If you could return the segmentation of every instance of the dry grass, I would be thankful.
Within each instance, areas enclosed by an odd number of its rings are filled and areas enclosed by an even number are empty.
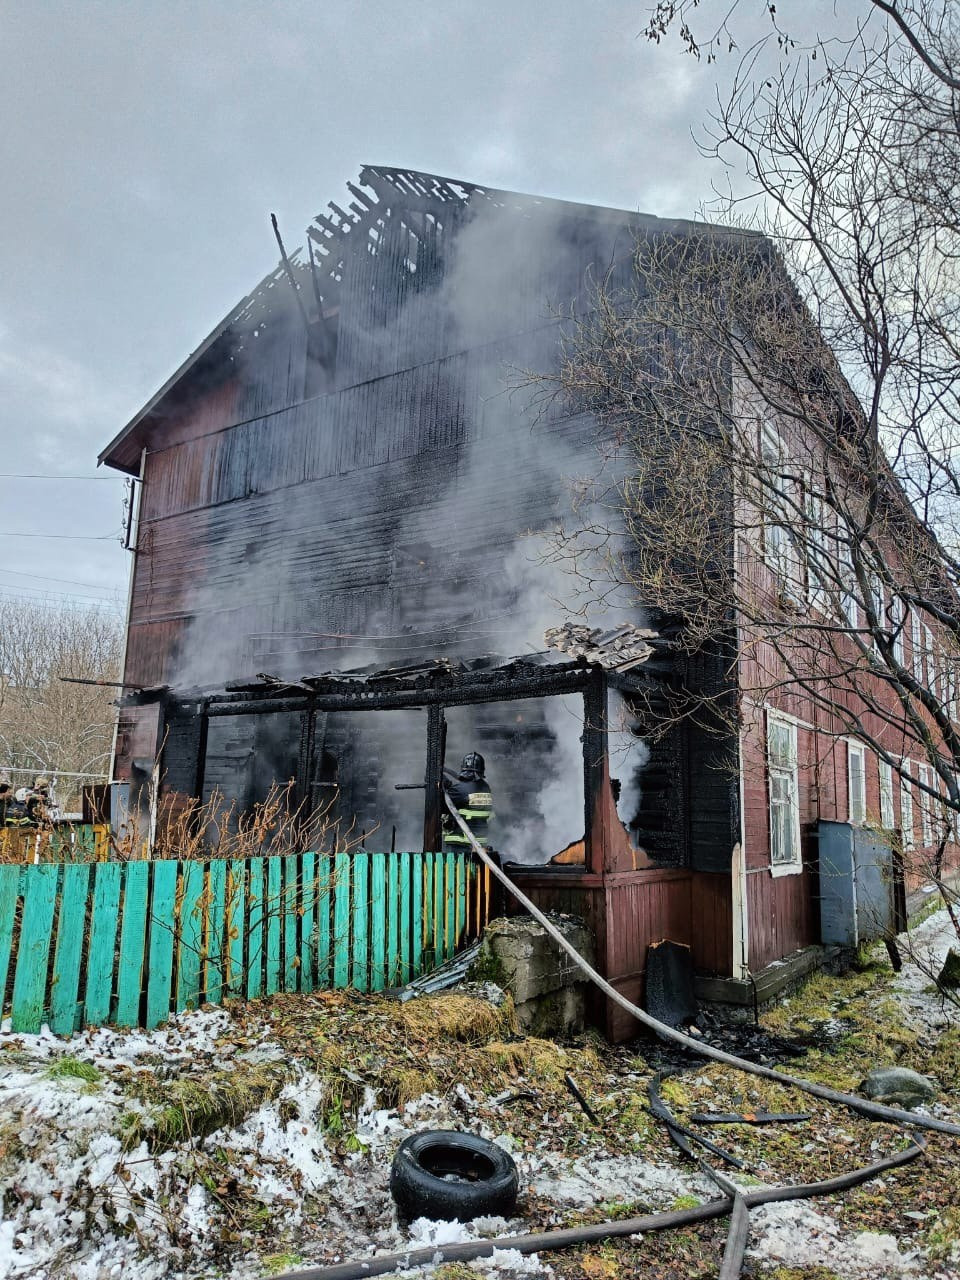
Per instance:
[[[426,996],[398,1005],[396,1020],[406,1033],[424,1043],[441,1038],[445,1040],[473,1044],[485,1043],[492,1037],[515,1033],[517,1028],[513,1002],[509,999],[498,1009],[484,1000],[457,994],[439,996]]]
[[[284,785],[273,783],[265,799],[244,811],[216,790],[205,803],[176,793],[162,794],[157,802],[156,832],[152,847],[148,847],[141,828],[130,822],[110,836],[111,859],[123,861],[142,858],[190,860],[223,859],[245,859],[269,854],[281,856],[309,851],[342,852],[358,846],[362,837],[352,827],[344,828],[332,815],[332,802],[324,808],[311,811],[304,803],[296,804],[292,780]]]

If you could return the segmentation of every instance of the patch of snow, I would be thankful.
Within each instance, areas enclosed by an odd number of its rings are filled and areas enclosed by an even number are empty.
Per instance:
[[[464,1224],[455,1221],[433,1220],[422,1217],[411,1222],[409,1229],[409,1239],[412,1247],[417,1248],[437,1246],[474,1240],[478,1237],[471,1228],[471,1224]]]
[[[920,925],[900,936],[899,941],[904,960],[903,970],[893,978],[893,989],[906,1021],[916,1029],[939,1031],[956,1023],[958,1016],[956,1006],[945,1000],[934,991],[929,990],[940,970],[950,947],[959,945],[948,912],[944,909],[936,912]]]
[[[532,1185],[535,1193],[567,1207],[584,1208],[607,1202],[642,1201],[656,1209],[669,1205],[679,1196],[694,1193],[707,1197],[712,1193],[705,1178],[688,1174],[676,1167],[654,1164],[635,1157],[590,1154],[571,1161],[546,1153],[540,1153],[530,1161],[535,1167]]]
[[[867,1232],[844,1237],[837,1222],[816,1209],[807,1201],[789,1201],[759,1206],[751,1212],[751,1246],[747,1252],[755,1257],[786,1263],[795,1268],[827,1267],[837,1275],[858,1279],[915,1276],[918,1268],[916,1255],[901,1253],[894,1236]]]
[[[555,1273],[550,1266],[541,1262],[537,1254],[524,1255],[515,1249],[494,1249],[490,1256],[473,1260],[469,1266],[483,1275],[505,1277],[523,1276],[552,1277]]]

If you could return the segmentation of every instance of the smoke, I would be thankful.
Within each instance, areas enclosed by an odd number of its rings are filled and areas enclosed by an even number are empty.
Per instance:
[[[264,419],[251,439],[245,495],[263,485],[255,526],[218,531],[220,508],[212,508],[207,537],[211,561],[237,555],[236,539],[242,538],[242,585],[233,609],[224,614],[224,575],[213,563],[208,578],[182,583],[181,605],[191,618],[170,682],[179,687],[210,687],[261,671],[292,679],[322,671],[493,653],[505,658],[543,650],[543,631],[569,619],[604,628],[642,619],[628,592],[611,588],[609,565],[619,548],[605,496],[614,493],[623,462],[601,441],[589,415],[563,418],[525,371],[549,373],[558,358],[559,314],[581,287],[585,270],[605,268],[624,229],[610,224],[585,246],[582,223],[548,203],[519,208],[478,199],[443,244],[444,269],[418,285],[380,329],[341,329],[341,352],[353,350],[357,376],[390,374],[414,348],[423,362],[437,362],[437,388],[419,410],[395,406],[403,421],[378,420],[373,459],[362,455],[360,442],[370,423],[345,420],[340,404],[366,405],[347,388],[307,403],[311,421],[302,446],[305,457],[340,460],[314,473],[355,493],[355,509],[333,530],[321,496],[312,501],[307,480],[272,496],[269,467],[280,465],[267,438],[280,424]],[[474,748],[486,753],[498,816],[496,841],[513,861],[542,862],[583,833],[582,704],[578,697],[450,711],[447,762]],[[340,760],[340,778],[358,828],[379,824],[380,847],[388,847],[394,824],[398,848],[420,846],[422,791],[395,792],[394,783],[423,780],[426,714],[365,712],[326,718],[325,742]],[[627,729],[612,734],[612,769],[623,781],[622,813],[635,804],[644,748]],[[245,359],[259,358],[253,343]]]

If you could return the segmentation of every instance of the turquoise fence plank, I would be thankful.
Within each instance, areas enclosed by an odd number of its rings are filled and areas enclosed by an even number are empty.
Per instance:
[[[84,1019],[87,1024],[102,1025],[110,1021],[111,1005],[114,988],[115,953],[117,941],[119,901],[123,866],[119,863],[100,863],[95,866],[90,932],[87,957],[84,1003]]]
[[[208,869],[208,890],[205,914],[205,933],[203,945],[205,960],[202,980],[204,999],[211,1003],[220,1004],[223,999],[227,939],[226,930],[226,860],[218,859],[210,862]]]
[[[457,897],[457,855],[450,851],[445,860],[443,883],[443,959],[448,961],[457,949],[456,919]]]
[[[179,943],[177,960],[176,1011],[197,1007],[199,1003],[200,977],[202,957],[203,930],[204,867],[202,862],[190,860],[182,863],[182,892],[179,925]]]
[[[300,960],[298,945],[298,934],[299,912],[303,895],[301,880],[300,855],[287,855],[284,860],[283,892],[284,896],[283,929],[284,958],[283,979],[283,990],[290,992],[299,990],[300,986],[299,976]]]
[[[122,1026],[139,1025],[145,949],[149,878],[149,863],[145,861],[128,862],[124,869],[122,918],[120,936],[120,951],[118,973],[116,1023]]]
[[[386,984],[385,978],[387,905],[386,894],[386,854],[372,853],[370,857],[370,962],[369,989],[373,991],[383,990]]]
[[[60,908],[51,988],[50,1027],[57,1034],[70,1035],[77,1029],[80,1022],[78,1004],[79,982],[85,932],[86,910],[91,867],[88,863],[65,865],[63,872]],[[4,894],[0,883],[0,900]]]
[[[267,894],[265,907],[266,915],[266,977],[265,994],[270,995],[276,993],[280,988],[280,979],[282,970],[281,949],[283,901],[281,875],[281,858],[271,856],[267,861]]]
[[[454,897],[453,904],[454,913],[452,944],[452,951],[455,953],[459,947],[464,928],[466,904],[466,857],[464,853],[458,853],[455,857]]]
[[[362,991],[369,990],[368,935],[369,901],[368,890],[370,854],[357,852],[352,860],[353,898],[352,934],[351,938],[352,958],[351,985],[355,990]]]
[[[4,1005],[8,973],[10,968],[17,900],[19,896],[20,875],[21,869],[19,865],[0,865],[0,1017],[5,1011]]]
[[[447,855],[441,852],[434,857],[434,885],[432,909],[433,913],[433,965],[439,965],[445,957],[444,948],[444,907],[445,863]]]
[[[335,856],[333,893],[334,897],[333,960],[334,987],[338,989],[347,987],[349,979],[350,939],[350,910],[351,868],[352,859],[347,854],[339,853]]]
[[[400,981],[399,970],[399,938],[398,934],[399,918],[399,855],[395,853],[386,854],[387,905],[386,903],[387,922],[386,985],[390,987],[398,985]]]
[[[399,983],[407,983],[411,978],[411,953],[412,949],[411,912],[412,887],[411,882],[411,853],[404,852],[399,855],[398,877],[399,893],[398,924],[399,930]]]
[[[316,928],[316,984],[321,990],[329,987],[331,979],[331,946],[330,919],[333,883],[333,861],[329,855],[318,856],[317,869]]]
[[[225,894],[226,932],[224,943],[227,960],[225,979],[227,994],[235,996],[243,995],[245,974],[244,961],[244,952],[246,940],[246,865],[243,859],[234,859],[229,864]]]
[[[419,865],[415,865],[413,882],[415,890],[413,925],[414,949],[414,976],[419,976],[431,965],[433,953],[433,936],[432,913],[433,891],[433,853],[425,850]]]
[[[174,944],[174,927],[178,865],[175,860],[159,860],[152,863],[152,880],[149,910],[149,955],[147,981],[147,1028],[154,1028],[169,1019],[172,987]]]
[[[40,1032],[43,1020],[51,937],[60,867],[55,864],[24,867],[22,886],[23,908],[13,992],[12,1025],[14,1032]]]
[[[306,852],[300,857],[301,897],[300,902],[301,920],[300,943],[300,970],[299,974],[300,990],[306,992],[314,990],[316,983],[316,940],[314,931],[315,927],[317,886],[316,875],[316,855],[312,852]]]
[[[264,956],[264,871],[262,858],[252,858],[249,863],[248,932],[249,943],[247,965],[247,998],[258,998],[262,992],[262,975]]]

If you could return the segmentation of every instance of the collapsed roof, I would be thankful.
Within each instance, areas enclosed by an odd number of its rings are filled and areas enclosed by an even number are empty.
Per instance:
[[[162,408],[178,384],[207,361],[223,359],[239,350],[269,317],[289,310],[294,303],[291,284],[309,322],[319,324],[338,307],[340,283],[349,258],[361,252],[377,255],[392,208],[417,215],[424,233],[480,204],[509,210],[526,219],[544,211],[611,221],[649,232],[684,234],[709,229],[709,224],[685,220],[661,219],[651,215],[507,191],[456,179],[401,168],[367,165],[360,172],[358,183],[347,182],[350,199],[343,205],[331,200],[326,213],[319,213],[307,229],[307,245],[288,254],[288,269],[281,261],[223,319],[99,455],[98,462],[136,476],[139,472],[141,451],[147,444],[152,423],[163,416]]]

